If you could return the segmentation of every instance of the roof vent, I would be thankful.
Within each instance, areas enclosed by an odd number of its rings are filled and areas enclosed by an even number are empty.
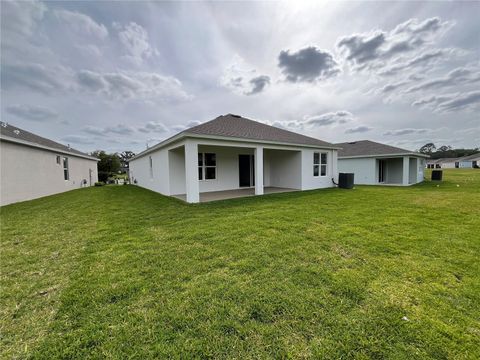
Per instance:
[[[241,116],[239,115],[234,114],[230,114],[231,116],[237,118],[241,118]]]
[[[70,144],[67,144],[67,147],[70,151],[71,147],[70,149]]]
[[[19,135],[20,134],[20,130],[16,129],[13,131],[15,135]]]

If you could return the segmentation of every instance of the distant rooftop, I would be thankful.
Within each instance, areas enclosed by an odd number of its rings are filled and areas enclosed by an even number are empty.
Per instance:
[[[418,156],[428,157],[426,155],[400,148],[368,140],[361,140],[352,142],[338,143],[334,145],[342,148],[337,155],[340,157],[369,156],[394,155],[406,154],[410,154]]]
[[[56,142],[46,138],[37,135],[27,131],[14,126],[5,122],[0,122],[0,139],[8,141],[9,139],[16,140],[27,145],[49,148],[53,150],[57,150],[65,153],[69,153],[73,155],[77,155],[83,157],[88,157],[94,159],[94,157],[65,145]]]

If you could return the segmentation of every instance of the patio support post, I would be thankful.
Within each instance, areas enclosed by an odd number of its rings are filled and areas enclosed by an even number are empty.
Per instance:
[[[264,193],[264,189],[263,168],[263,147],[258,145],[255,149],[254,153],[255,165],[255,195],[263,195]]]
[[[198,203],[200,199],[199,198],[199,190],[198,167],[198,144],[188,138],[185,143],[185,173],[186,195],[186,201],[189,203]]]
[[[409,183],[409,158],[408,156],[404,156],[403,159],[403,164],[402,181],[402,185],[408,185]]]

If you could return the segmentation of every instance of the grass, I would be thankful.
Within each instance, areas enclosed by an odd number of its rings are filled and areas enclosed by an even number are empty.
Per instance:
[[[480,170],[452,170],[444,172],[445,181],[437,185],[430,182],[407,188],[365,186],[350,190],[335,189],[270,195],[195,205],[188,205],[135,186],[111,186],[83,189],[1,208],[1,323],[0,356],[4,358],[139,358],[310,358],[341,359],[394,358],[474,359],[480,357],[480,231]]]

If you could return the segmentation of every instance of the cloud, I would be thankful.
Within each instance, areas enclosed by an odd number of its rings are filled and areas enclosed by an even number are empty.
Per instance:
[[[348,122],[352,120],[353,116],[350,112],[342,110],[342,111],[331,112],[319,115],[308,116],[304,117],[304,124],[313,126],[318,127],[330,125],[335,124],[343,124]]]
[[[398,136],[414,134],[421,134],[431,131],[428,129],[418,129],[410,128],[406,128],[404,129],[390,130],[383,133],[383,135],[388,136]]]
[[[270,77],[265,75],[261,75],[250,79],[249,83],[252,85],[252,89],[249,91],[245,92],[246,95],[253,95],[262,92],[265,88],[267,86],[270,84]]]
[[[349,128],[345,130],[345,134],[363,133],[366,132],[371,131],[373,128],[366,126],[357,126],[359,127]]]
[[[148,99],[164,101],[179,100],[187,100],[191,98],[183,89],[182,83],[177,79],[173,77],[161,75],[157,73],[141,72],[120,72],[102,73],[86,70],[82,70],[77,73],[77,82],[81,90],[89,92],[104,94],[108,97],[115,99]]]
[[[398,73],[403,70],[408,70],[417,67],[423,67],[430,64],[443,60],[448,60],[452,54],[456,54],[460,52],[456,49],[448,48],[450,49],[437,49],[429,51],[424,52],[417,56],[412,58],[407,61],[400,62],[389,67],[379,73],[379,75],[385,76],[389,76],[394,75]]]
[[[64,137],[63,136],[62,141],[69,143],[80,144],[84,144],[88,145],[90,144],[94,144],[94,140],[89,137],[84,136],[80,135],[68,135]]]
[[[221,85],[227,88],[237,95],[254,95],[263,92],[270,83],[270,77],[266,75],[257,75],[257,71],[247,64],[243,58],[238,55],[235,55],[230,65],[226,67],[220,80]]]
[[[34,64],[2,64],[1,79],[2,89],[21,88],[27,89],[46,94],[65,87],[64,81],[65,69],[60,67],[48,68],[40,64],[32,63]]]
[[[117,23],[114,23],[114,27],[120,30],[118,34],[119,39],[128,54],[126,58],[137,64],[141,64],[146,59],[158,54],[158,50],[150,45],[147,30],[140,25],[134,22],[131,22],[123,27]]]
[[[480,106],[480,91],[473,91],[459,95],[452,99],[441,102],[438,104],[437,109],[440,112],[449,112],[456,111],[464,109],[471,109]]]
[[[105,39],[108,35],[108,31],[106,27],[102,24],[97,23],[90,17],[82,13],[65,10],[54,10],[53,15],[59,20],[64,23],[68,25],[70,29],[79,34],[92,36],[101,39]]]
[[[85,132],[94,135],[101,136],[105,136],[108,134],[112,133],[122,135],[129,135],[133,133],[134,133],[135,129],[132,127],[121,124],[118,124],[114,126],[108,126],[103,128],[92,126],[87,126],[82,130]]]
[[[43,19],[43,17],[47,9],[45,5],[41,2],[33,1],[2,1],[1,5],[2,35],[2,42],[4,37],[17,36],[30,36],[34,31],[38,22]]]
[[[417,19],[411,19],[403,23],[398,25],[390,32],[379,30],[342,37],[337,42],[337,47],[339,51],[354,68],[360,69],[374,67],[381,67],[385,66],[384,61],[393,57],[418,50],[431,43],[432,40],[441,35],[452,26],[452,22],[442,22],[439,17],[434,17],[421,22]],[[426,60],[426,59],[417,59],[409,66],[417,65]]]
[[[59,117],[58,116],[58,113],[54,111],[47,108],[38,106],[30,105],[23,105],[17,104],[19,105],[11,105],[6,107],[6,112],[27,120],[38,121],[43,121]]]
[[[449,87],[466,84],[474,83],[480,81],[480,70],[471,68],[463,67],[459,67],[449,72],[446,76],[442,77],[437,77],[419,84],[420,85],[413,86],[405,90],[405,93],[412,93],[418,91],[433,90],[437,90],[442,88]]]
[[[153,122],[148,122],[147,124],[143,126],[138,128],[138,131],[145,133],[152,133],[150,132],[161,133],[168,132],[168,128],[163,124],[158,122],[155,122],[151,121]]]
[[[313,82],[336,76],[340,71],[339,67],[332,54],[325,50],[319,49],[313,46],[311,46],[299,50],[290,54],[290,50],[285,50],[281,51],[278,57],[279,62],[278,65],[282,72],[285,76],[287,81],[292,82]]]

